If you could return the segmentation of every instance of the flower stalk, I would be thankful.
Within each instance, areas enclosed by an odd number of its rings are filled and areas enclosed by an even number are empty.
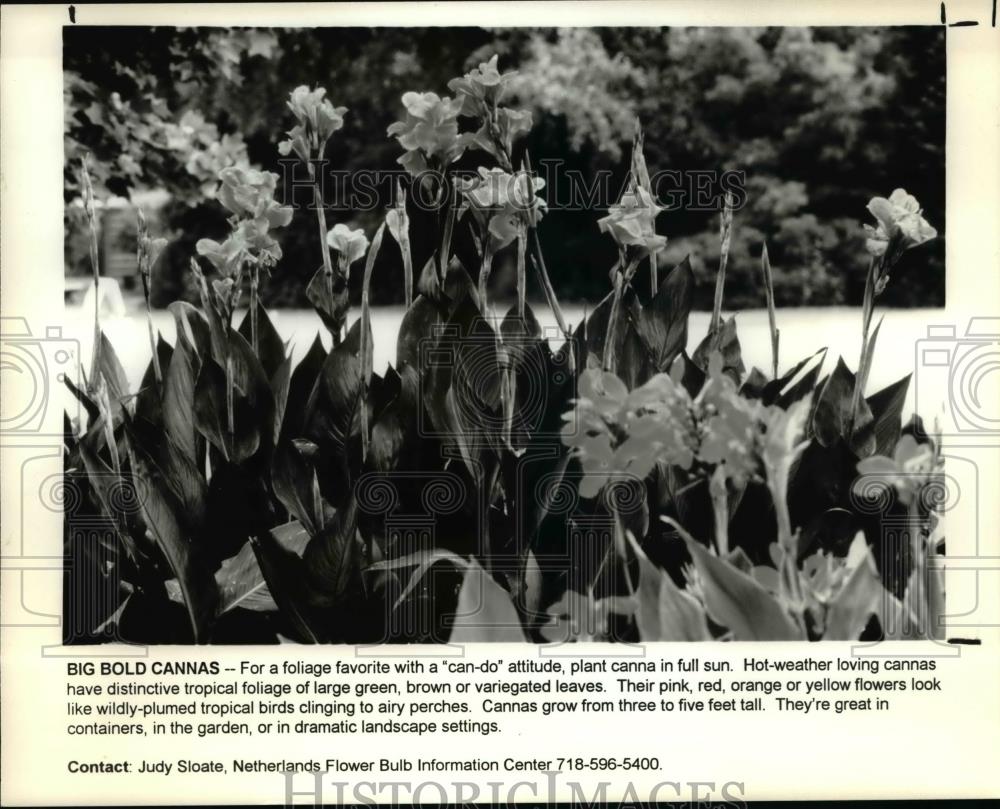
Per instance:
[[[764,280],[766,300],[768,314],[772,359],[772,379],[778,379],[779,357],[779,345],[780,333],[776,324],[776,310],[772,272],[766,242],[762,249],[761,263]]]
[[[602,368],[608,372],[614,373],[616,369],[616,358],[615,349],[617,338],[618,325],[621,315],[621,307],[624,291],[630,282],[640,262],[640,258],[634,257],[622,270],[620,261],[614,276],[614,283],[612,303],[609,317],[603,352]]]
[[[373,348],[371,338],[370,285],[376,258],[381,246],[386,225],[384,221],[374,236],[366,261],[363,278],[361,312],[360,356],[362,384],[361,405],[362,462],[367,459],[370,440],[368,402],[368,396],[373,368]]]
[[[712,315],[710,323],[710,333],[718,336],[721,332],[721,316],[724,294],[725,279],[732,232],[734,198],[732,193],[727,191],[720,224],[720,257],[715,286]]]
[[[878,222],[877,226],[865,225],[866,249],[870,256],[864,291],[862,315],[862,338],[859,363],[849,414],[848,427],[853,431],[866,384],[878,330],[870,331],[876,299],[885,290],[890,278],[890,272],[906,250],[920,245],[936,237],[937,232],[923,217],[919,202],[902,188],[896,188],[888,198],[876,197],[869,201],[868,209]]]
[[[157,347],[157,342],[151,314],[151,279],[152,268],[166,243],[165,239],[153,239],[149,237],[147,222],[141,209],[137,208],[137,265],[142,284],[145,304],[145,311],[155,379],[158,385],[162,384],[163,378]]]
[[[397,181],[395,206],[388,213],[386,217],[386,224],[390,233],[397,242],[399,246],[402,258],[404,273],[404,298],[406,307],[409,308],[412,303],[413,291],[413,273],[412,258],[409,239],[409,220],[406,208],[406,193],[401,182]]]
[[[88,390],[92,393],[96,392],[98,383],[101,335],[100,318],[100,300],[99,289],[100,279],[98,238],[99,230],[99,223],[96,208],[96,202],[88,168],[88,154],[81,157],[80,180],[84,206],[88,222],[89,234],[89,251],[94,289],[94,337],[90,378],[88,382]]]

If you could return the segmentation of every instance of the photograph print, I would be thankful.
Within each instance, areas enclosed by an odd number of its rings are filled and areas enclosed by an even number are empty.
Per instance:
[[[871,640],[942,636],[941,443],[912,393],[912,346],[945,296],[945,31],[944,27],[688,28],[207,28],[66,26],[63,35],[66,332],[80,342],[82,365],[65,377],[63,641],[68,644],[193,644]]]

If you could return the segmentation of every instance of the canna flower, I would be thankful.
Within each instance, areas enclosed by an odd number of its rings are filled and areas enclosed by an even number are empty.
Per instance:
[[[397,187],[394,206],[386,215],[386,224],[390,233],[400,246],[408,245],[409,219],[406,209],[406,195],[401,183],[397,182]]]
[[[310,90],[308,86],[302,85],[297,87],[291,92],[287,105],[298,121],[301,128],[300,134],[307,138],[315,138],[314,144],[323,144],[336,131],[342,128],[344,115],[347,111],[347,107],[334,107],[330,101],[325,98],[326,92],[325,88]],[[287,154],[287,148],[282,153]]]
[[[858,461],[857,469],[861,476],[855,486],[855,495],[865,498],[869,483],[878,482],[895,490],[903,504],[910,504],[917,498],[925,486],[938,483],[938,460],[932,445],[919,443],[910,435],[904,435],[896,445],[893,458],[877,455]]]
[[[463,103],[462,114],[468,116],[478,115],[484,103],[492,101],[502,89],[504,84],[517,73],[511,72],[501,75],[498,69],[498,55],[495,54],[488,62],[482,63],[462,77],[453,79],[447,85]]]
[[[610,233],[623,251],[630,247],[637,248],[641,255],[657,252],[666,245],[666,237],[657,235],[655,231],[655,218],[664,209],[657,205],[649,191],[641,187],[631,187],[622,197],[619,203],[610,207],[608,215],[597,221],[601,231]]]
[[[141,209],[137,209],[138,230],[137,237],[138,265],[145,282],[148,283],[150,273],[167,243],[166,238],[152,238],[149,234],[147,222]]]
[[[350,265],[364,256],[368,248],[369,243],[363,231],[359,229],[354,231],[342,223],[338,223],[327,233],[327,242],[330,247],[337,251],[339,255],[341,272],[346,274]]]
[[[536,194],[544,187],[544,180],[532,176],[526,171],[510,174],[498,168],[488,170],[480,166],[478,170],[478,177],[459,182],[459,189],[466,198],[468,209],[472,210],[478,219],[487,225],[489,233],[495,241],[493,250],[500,249],[510,243],[528,226],[534,226],[546,210],[546,202]]]
[[[223,267],[230,267],[236,256],[268,265],[276,263],[281,258],[281,248],[269,233],[270,229],[285,226],[291,221],[293,212],[290,207],[280,205],[273,197],[278,175],[269,172],[230,166],[219,173],[221,183],[216,197],[233,215],[232,219],[233,231],[225,249],[210,240],[202,240],[206,252],[198,251],[207,257],[223,272]]]
[[[394,123],[388,127],[387,133],[395,137],[407,152],[398,161],[412,174],[416,175],[428,168],[428,161],[435,161],[446,166],[460,157],[466,146],[466,139],[459,136],[457,118],[462,106],[462,100],[440,97],[434,92],[423,93],[407,92],[401,98],[406,111],[405,120]]]
[[[909,194],[904,189],[896,188],[888,199],[876,196],[868,204],[867,208],[878,221],[877,227],[864,226],[867,235],[866,246],[869,253],[877,258],[885,255],[892,243],[896,257],[907,249],[920,245],[936,237],[937,232],[922,216],[922,211],[916,198]]]
[[[221,185],[217,193],[218,200],[239,219],[261,220],[258,225],[270,227],[281,227],[287,225],[292,219],[292,208],[279,205],[273,198],[278,177],[275,173],[235,167],[228,167],[219,173]]]
[[[231,277],[237,274],[240,265],[246,257],[247,246],[241,233],[235,232],[222,243],[206,238],[200,239],[196,244],[197,253],[207,259],[222,276]]]
[[[517,75],[516,70],[501,74],[498,69],[498,55],[494,55],[488,62],[481,63],[462,77],[453,79],[447,85],[462,102],[461,114],[470,117],[480,116],[493,106],[502,96],[510,79]]]

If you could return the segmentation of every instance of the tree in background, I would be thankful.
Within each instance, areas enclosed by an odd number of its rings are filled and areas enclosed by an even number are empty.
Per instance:
[[[218,167],[246,163],[281,173],[274,144],[292,124],[284,102],[290,89],[301,84],[328,86],[333,102],[349,109],[335,147],[326,155],[333,170],[396,169],[399,147],[384,131],[400,114],[402,92],[414,87],[446,94],[448,80],[498,52],[502,68],[519,70],[514,86],[519,103],[534,110],[535,126],[526,146],[536,167],[542,159],[560,158],[586,178],[606,170],[621,187],[636,115],[646,131],[646,154],[651,170],[745,172],[747,192],[730,251],[727,306],[763,305],[758,256],[767,238],[779,305],[859,303],[866,269],[856,263],[863,234],[855,215],[869,197],[903,185],[923,202],[930,220],[944,223],[944,28],[698,29],[278,29],[68,28],[65,32],[65,69],[67,202],[72,202],[76,159],[88,150],[97,188],[122,196],[143,187],[170,191],[165,224],[185,234],[168,249],[154,292],[160,304],[184,294],[187,261],[198,238],[218,236],[226,229],[217,205],[210,205]],[[605,210],[552,211],[543,243],[553,281],[566,301],[594,294],[605,287],[609,247],[595,224]],[[717,256],[718,213],[681,208],[663,213],[661,231],[671,234],[663,264],[692,253],[702,307],[708,304]],[[282,238],[283,257],[266,292],[270,304],[302,305],[305,285],[319,264],[310,217],[297,217]],[[907,281],[890,286],[886,302],[902,305],[941,305],[944,298],[944,244],[941,238],[903,260],[896,272]],[[399,285],[377,268],[371,293],[375,302],[399,302]],[[337,219],[370,230],[380,213],[344,211]],[[72,268],[74,239],[67,237],[67,262]],[[68,234],[73,234],[73,205],[67,205]]]

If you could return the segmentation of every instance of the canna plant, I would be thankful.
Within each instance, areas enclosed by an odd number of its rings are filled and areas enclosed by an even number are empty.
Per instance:
[[[914,200],[900,191],[869,206],[880,222],[868,235],[872,259],[863,318],[864,349],[856,375],[841,360],[824,376],[825,350],[784,367],[780,362],[770,260],[764,247],[761,260],[772,350],[770,373],[744,367],[734,316],[723,317],[727,247],[738,219],[731,196],[724,199],[720,230],[722,249],[709,332],[687,353],[694,278],[687,260],[665,271],[658,259],[664,244],[638,125],[624,195],[597,224],[619,247],[606,297],[571,331],[549,280],[538,234],[547,205],[519,140],[532,126],[531,115],[504,104],[508,80],[495,57],[448,84],[453,96],[406,92],[402,119],[391,126],[407,176],[373,237],[342,222],[328,229],[316,167],[349,111],[332,105],[323,89],[295,88],[287,103],[296,122],[278,149],[309,166],[322,260],[306,291],[324,329],[296,364],[260,300],[260,289],[282,260],[277,235],[294,213],[275,200],[276,176],[236,167],[222,170],[217,198],[231,215],[225,239],[200,241],[192,265],[201,305],[171,304],[178,339],[172,345],[154,332],[147,297],[161,245],[140,219],[137,264],[146,294],[152,358],[137,390],[131,389],[111,344],[95,321],[95,350],[86,384],[67,382],[86,415],[66,428],[66,473],[81,495],[67,523],[68,600],[102,591],[101,609],[68,640],[155,642],[346,642],[845,639],[937,636],[943,593],[934,574],[942,538],[934,492],[940,483],[940,444],[901,416],[909,378],[870,395],[864,391],[878,329],[870,330],[873,307],[899,254],[933,235]],[[398,267],[407,305],[389,368],[374,369],[369,289],[386,230],[400,249]],[[432,193],[431,250],[419,255],[412,249],[409,204],[418,182]],[[513,254],[516,302],[505,314],[492,311],[491,271],[502,250]],[[562,333],[560,345],[546,339],[528,299],[528,262]],[[363,271],[360,312],[352,319],[347,281]],[[465,153],[482,158],[474,177],[461,177],[453,164]],[[106,527],[97,534],[73,530],[77,516]],[[899,516],[908,526],[905,543],[884,527]],[[864,496],[873,480],[882,495],[875,509]],[[649,262],[651,294],[635,278]]]

